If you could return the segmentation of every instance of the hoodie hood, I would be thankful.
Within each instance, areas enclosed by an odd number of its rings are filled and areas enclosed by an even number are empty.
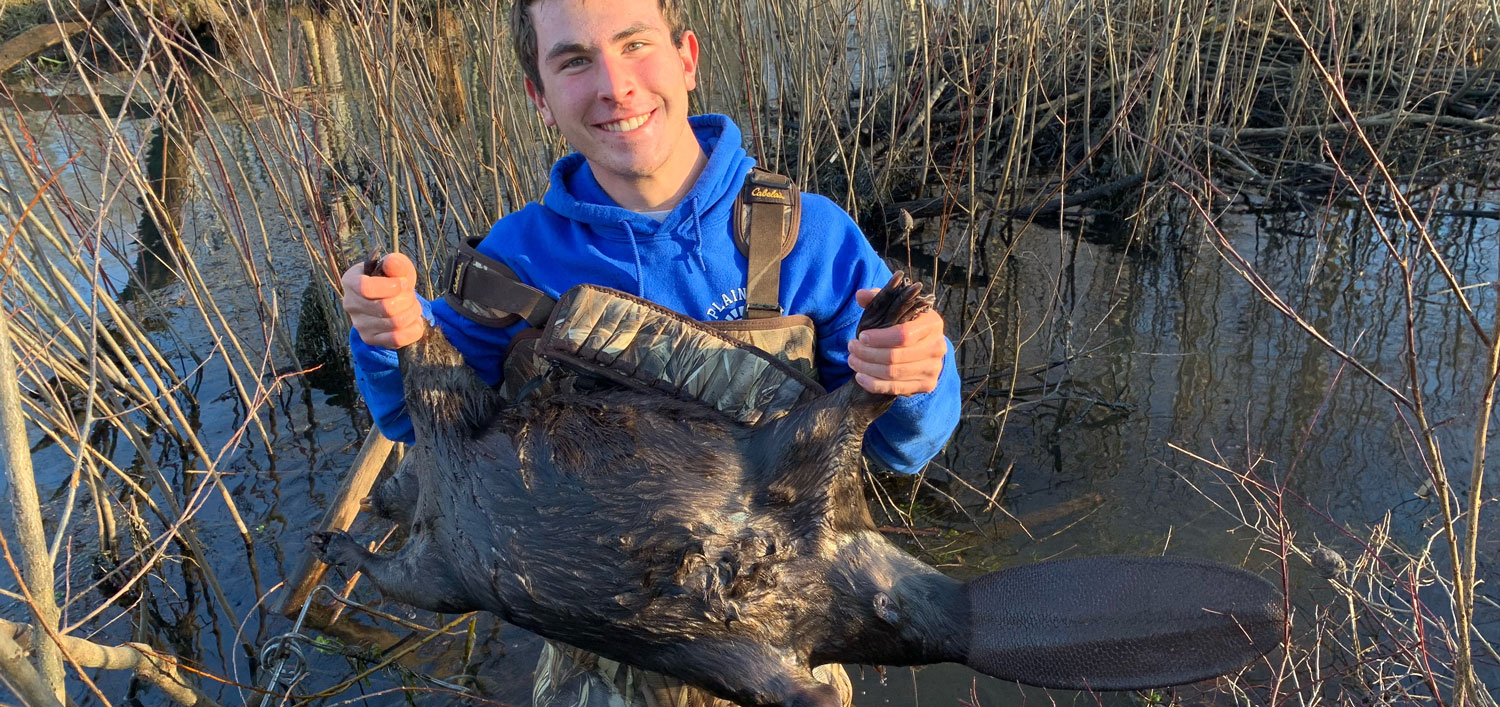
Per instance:
[[[543,201],[544,206],[562,217],[589,225],[596,234],[605,238],[642,241],[683,231],[699,238],[702,231],[727,221],[732,215],[732,204],[745,175],[755,164],[741,146],[742,137],[739,129],[727,116],[714,114],[690,116],[689,124],[708,158],[693,187],[661,223],[643,214],[619,207],[598,183],[583,155],[573,153],[559,160],[551,171],[549,188]]]

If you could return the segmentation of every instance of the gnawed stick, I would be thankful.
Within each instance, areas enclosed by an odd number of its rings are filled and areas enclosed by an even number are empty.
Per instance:
[[[347,530],[359,512],[359,503],[369,493],[394,445],[376,429],[371,429],[317,531]],[[290,590],[278,609],[285,616],[293,616],[299,611],[313,589],[320,583],[327,566],[317,559],[311,551],[305,551],[298,567],[287,583]]]
[[[79,667],[112,670],[128,670],[159,688],[176,703],[192,707],[219,707],[218,703],[187,683],[180,674],[175,658],[158,652],[146,644],[128,643],[118,646],[106,646],[73,636],[61,636],[60,641],[65,652]],[[8,682],[14,675],[23,683],[29,680],[26,669],[16,669],[16,661],[30,669],[24,656],[36,642],[29,627],[0,619],[0,665],[5,670]],[[28,705],[58,705],[55,698],[50,702],[39,699],[32,703],[32,695],[21,692]],[[37,676],[33,669],[29,675]]]
[[[113,10],[108,2],[97,2],[73,15],[65,15],[58,17],[56,22],[50,21],[32,27],[0,45],[0,72],[8,71],[21,62],[51,47],[56,45],[89,28],[93,20]]]
[[[0,684],[9,688],[28,707],[61,707],[57,697],[49,690],[36,670],[28,661],[24,650],[15,642],[13,635],[23,627],[13,624],[0,626]]]

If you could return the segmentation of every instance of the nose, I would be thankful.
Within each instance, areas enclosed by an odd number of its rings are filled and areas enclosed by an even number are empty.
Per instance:
[[[617,103],[623,103],[633,94],[635,87],[635,77],[628,61],[618,57],[605,57],[599,61],[599,75],[598,95],[601,100]]]

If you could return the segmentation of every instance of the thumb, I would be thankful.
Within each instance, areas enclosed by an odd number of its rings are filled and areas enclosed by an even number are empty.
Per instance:
[[[411,288],[415,288],[417,280],[417,274],[413,263],[410,258],[400,253],[392,253],[382,259],[381,270],[384,277],[400,279],[406,282]]]
[[[867,307],[877,293],[880,291],[879,288],[871,288],[867,289],[861,289],[856,291],[855,296],[857,303],[862,307]]]

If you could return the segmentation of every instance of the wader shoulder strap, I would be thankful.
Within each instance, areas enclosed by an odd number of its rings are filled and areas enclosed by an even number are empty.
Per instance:
[[[780,265],[797,241],[800,218],[800,191],[788,177],[752,167],[734,204],[734,237],[738,248],[748,261],[748,277],[746,289],[746,319],[763,319],[782,315],[779,299]],[[481,238],[471,238],[461,243],[450,258],[443,281],[443,298],[459,313],[481,324],[503,327],[524,319],[533,327],[540,328],[547,323],[555,303],[553,298],[521,282],[512,269],[476,250]]]
[[[780,261],[790,252],[797,239],[800,217],[800,191],[788,177],[752,167],[736,200],[734,212],[734,234],[737,246],[748,260],[748,278],[746,290],[746,319],[758,319],[782,316],[783,312],[779,304]]]
[[[522,283],[513,270],[496,260],[478,252],[477,247],[482,238],[471,238],[461,243],[450,258],[443,281],[445,301],[458,312],[479,323],[503,328],[523,319],[535,329],[547,324],[556,301],[541,291]]]

